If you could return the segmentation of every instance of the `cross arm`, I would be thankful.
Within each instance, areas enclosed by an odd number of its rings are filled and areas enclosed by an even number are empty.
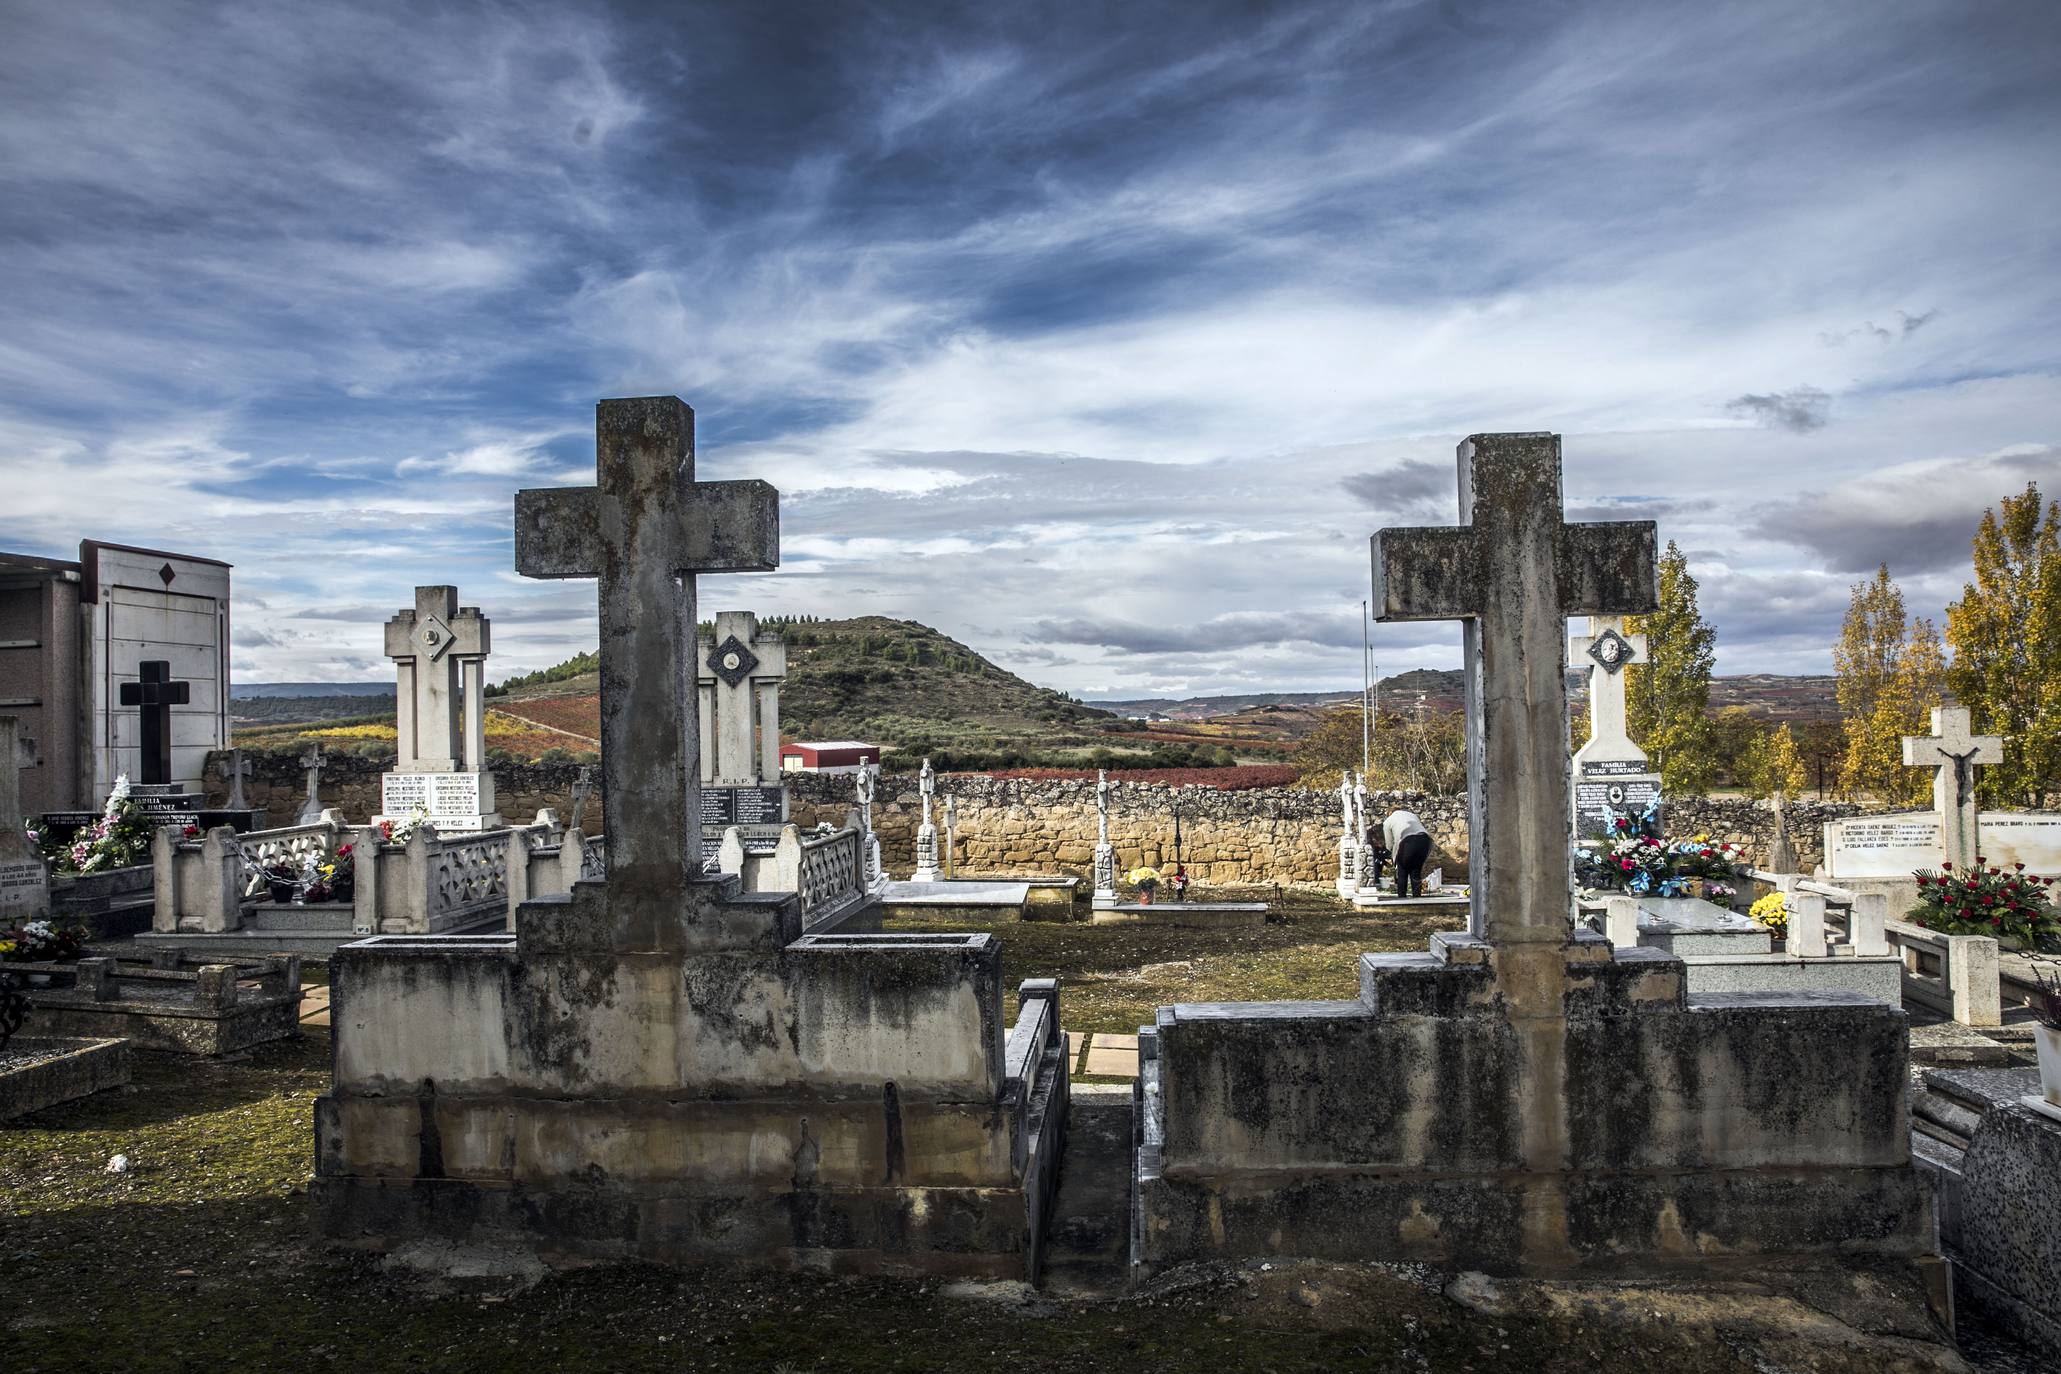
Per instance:
[[[1483,605],[1474,529],[1466,526],[1404,527],[1384,529],[1371,537],[1375,617],[1383,622],[1464,619],[1479,614]]]
[[[1555,552],[1562,614],[1573,615],[1647,614],[1658,607],[1658,561],[1657,524],[1648,520],[1623,522],[1587,522],[1561,526]]]
[[[517,490],[515,494],[515,560],[517,572],[539,579],[598,576],[602,543],[600,490],[590,487]]]
[[[749,479],[732,481],[696,483],[680,511],[679,571],[708,572],[770,572],[779,566],[779,513],[777,489],[763,480]]]

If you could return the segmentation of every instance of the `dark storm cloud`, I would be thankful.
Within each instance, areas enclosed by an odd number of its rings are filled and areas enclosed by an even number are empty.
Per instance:
[[[1746,394],[1729,401],[1726,406],[1728,413],[1752,419],[1763,426],[1804,433],[1823,428],[1829,420],[1831,397],[1824,390],[1805,385],[1780,393]]]

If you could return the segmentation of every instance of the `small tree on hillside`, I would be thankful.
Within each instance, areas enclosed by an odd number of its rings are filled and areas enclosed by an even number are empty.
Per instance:
[[[2042,807],[2061,786],[2061,505],[2050,501],[2042,512],[2038,485],[2029,483],[2023,494],[2003,499],[2000,510],[1986,510],[1972,544],[1974,582],[1965,585],[1961,599],[1948,607],[1946,635],[1955,656],[1946,676],[1959,703],[1971,711],[1977,728],[2003,736],[2003,764],[1979,772],[1979,791],[1989,802]]]
[[[1627,620],[1631,631],[1646,635],[1648,663],[1627,669],[1627,712],[1630,733],[1647,752],[1670,795],[1694,795],[1706,792],[1714,776],[1709,720],[1707,712],[1716,638],[1715,631],[1702,619],[1697,603],[1698,585],[1679,546],[1670,540],[1659,562],[1659,606],[1653,614]]]

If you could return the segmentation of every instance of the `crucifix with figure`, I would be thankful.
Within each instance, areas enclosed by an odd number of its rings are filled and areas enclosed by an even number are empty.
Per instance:
[[[119,704],[140,707],[140,746],[139,781],[144,784],[168,784],[172,782],[172,706],[190,703],[190,682],[170,680],[170,661],[154,660],[140,663],[138,681],[120,684]]]
[[[1462,620],[1471,862],[1471,934],[1499,944],[1563,944],[1569,940],[1572,886],[1569,763],[1566,748],[1566,620],[1573,615],[1647,614],[1658,605],[1657,529],[1653,522],[1565,523],[1562,513],[1560,441],[1555,434],[1472,435],[1458,450],[1459,506],[1469,523],[1455,527],[1385,529],[1371,540],[1376,603],[1381,621]]]
[[[1930,713],[1931,735],[1902,738],[1903,762],[1908,767],[1934,767],[1934,810],[1938,814],[1943,857],[1961,871],[1971,867],[1980,852],[1978,803],[1973,768],[1977,765],[2002,764],[2002,737],[1972,735],[1970,711],[1959,707],[1934,708]]]
[[[599,583],[601,779],[609,904],[648,929],[678,916],[688,885],[703,880],[697,704],[695,576],[702,573],[770,571],[779,565],[778,492],[764,481],[697,482],[694,478],[693,411],[675,396],[602,400],[597,406],[597,479],[595,487],[522,490],[515,496],[515,559],[518,573],[541,578],[595,577]]]

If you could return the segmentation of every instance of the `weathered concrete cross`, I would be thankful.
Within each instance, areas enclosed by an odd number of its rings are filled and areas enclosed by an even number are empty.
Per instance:
[[[1471,523],[1456,527],[1385,529],[1372,538],[1375,596],[1382,621],[1457,619],[1463,620],[1471,866],[1471,931],[1494,942],[1513,944],[1565,943],[1568,939],[1572,885],[1570,785],[1566,748],[1565,623],[1568,616],[1649,613],[1657,604],[1657,530],[1652,522],[1565,523],[1562,517],[1560,439],[1554,434],[1473,435],[1458,447],[1459,504]]]
[[[240,748],[231,748],[223,758],[217,760],[216,773],[228,782],[230,790],[226,805],[229,810],[249,810],[244,790],[245,780],[254,775],[254,764],[244,757]]]
[[[2002,737],[1972,735],[1970,712],[1960,707],[1933,708],[1930,715],[1932,735],[1902,738],[1904,765],[1934,768],[1934,809],[1939,818],[1943,856],[1958,869],[1966,870],[1980,854],[1978,809],[1973,766],[2002,764]]]
[[[171,680],[169,661],[153,660],[139,664],[139,681],[122,683],[119,689],[119,704],[140,707],[140,754],[139,781],[145,784],[169,784],[172,780],[172,706],[190,704],[190,682]]]
[[[540,578],[596,577],[599,581],[601,761],[609,898],[659,915],[678,905],[687,884],[702,877],[695,645],[695,574],[770,570],[778,566],[778,496],[773,486],[754,480],[699,484],[693,477],[693,411],[676,397],[601,400],[597,407],[597,487],[520,490],[515,499],[516,570]]]
[[[398,612],[385,625],[384,652],[397,666],[398,771],[453,772],[462,767],[476,771],[484,766],[484,660],[491,651],[490,622],[476,607],[460,607],[455,585],[416,586],[414,608]],[[463,677],[463,725],[461,729],[461,673]]]

